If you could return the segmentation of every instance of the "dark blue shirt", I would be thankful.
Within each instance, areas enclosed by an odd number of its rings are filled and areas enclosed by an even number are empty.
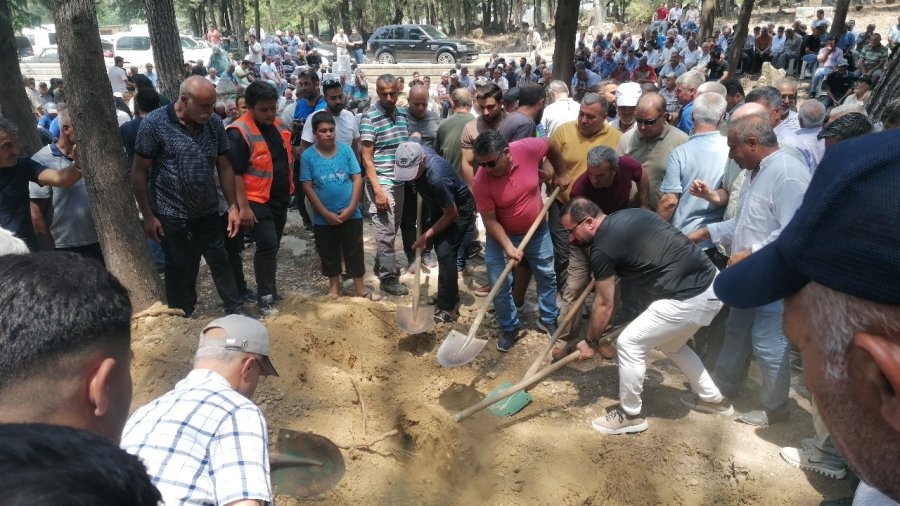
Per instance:
[[[46,168],[28,157],[18,157],[15,166],[0,168],[0,227],[4,228],[23,240],[32,251],[36,250],[37,242],[31,219],[29,192],[29,182],[37,182],[38,175]]]
[[[463,216],[470,215],[474,212],[475,206],[474,199],[467,186],[450,163],[428,146],[422,146],[425,156],[425,170],[422,176],[415,181],[416,189],[423,201],[423,205],[427,208],[432,218],[432,223],[439,219],[445,209],[455,203],[459,214]]]
[[[320,96],[314,106],[309,106],[306,99],[297,100],[294,113],[294,122],[304,122],[313,112],[326,108],[326,103],[324,97]]]
[[[144,118],[139,116],[131,120],[120,126],[120,135],[122,140],[126,155],[127,168],[129,172],[131,171],[134,155],[134,150],[137,139],[137,135],[143,119]]]

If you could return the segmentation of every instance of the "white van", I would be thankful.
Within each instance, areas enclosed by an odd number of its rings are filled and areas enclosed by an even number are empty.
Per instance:
[[[22,33],[31,43],[35,55],[40,54],[44,48],[57,47],[57,36],[54,24],[46,24],[33,27],[23,28]]]
[[[112,55],[123,57],[127,66],[143,67],[147,63],[154,63],[150,36],[144,33],[120,33],[112,36],[111,41],[114,46]],[[211,54],[211,49],[202,47],[191,37],[184,35],[180,35],[184,61],[195,61],[201,58],[207,65]]]

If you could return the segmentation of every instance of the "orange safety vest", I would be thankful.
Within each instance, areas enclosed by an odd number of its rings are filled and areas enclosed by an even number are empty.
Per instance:
[[[229,125],[227,129],[238,129],[250,148],[250,167],[242,176],[248,200],[260,203],[265,203],[269,201],[274,170],[271,154],[265,139],[253,119],[252,112],[248,111]],[[282,139],[284,147],[287,153],[288,165],[289,193],[293,194],[294,190],[293,173],[293,149],[291,143],[291,131],[276,117],[274,124]]]

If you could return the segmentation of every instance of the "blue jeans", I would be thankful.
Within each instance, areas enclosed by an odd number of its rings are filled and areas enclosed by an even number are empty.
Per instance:
[[[762,373],[761,404],[768,411],[778,411],[787,408],[790,383],[789,356],[790,348],[783,331],[782,320],[784,303],[780,300],[773,303],[750,309],[731,308],[726,324],[724,341],[716,363],[713,376],[717,385],[725,395],[733,395],[739,390],[747,375],[751,352],[756,358]]]
[[[536,231],[523,252],[523,258],[527,260],[532,270],[537,287],[540,321],[545,324],[556,324],[559,313],[556,298],[556,280],[554,270],[554,255],[548,227],[545,222]],[[511,293],[512,276],[508,275],[502,284],[494,300],[495,315],[503,332],[517,330],[521,325]],[[484,260],[487,267],[490,284],[495,284],[505,267],[507,259],[502,247],[492,238],[488,236]],[[518,246],[525,235],[510,235],[509,238],[514,246]]]
[[[834,70],[833,68],[823,67],[820,66],[816,71],[812,79],[811,84],[809,90],[811,96],[816,96],[820,90],[821,84],[828,75]]]
[[[357,64],[362,64],[365,62],[364,51],[362,48],[352,49],[352,54],[354,59]]]

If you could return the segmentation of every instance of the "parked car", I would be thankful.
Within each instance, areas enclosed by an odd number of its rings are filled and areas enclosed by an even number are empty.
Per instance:
[[[114,56],[122,56],[128,65],[141,67],[147,63],[154,63],[150,35],[133,33],[120,33],[112,37],[113,50]],[[188,36],[180,35],[184,61],[195,61],[201,58],[207,64],[211,53],[211,49],[200,46],[195,40]]]
[[[59,63],[59,57],[57,47],[54,46],[45,48],[38,54],[34,56],[22,58],[22,62],[35,63]]]
[[[27,37],[23,36],[15,36],[16,43],[18,56],[19,58],[34,57],[34,51],[31,43]]]
[[[432,25],[422,24],[406,24],[402,25],[390,25],[379,27],[368,40],[367,50],[377,63],[392,64],[399,61],[410,62],[414,61],[444,64],[453,64],[457,62],[471,62],[476,60],[478,56],[478,49],[475,41],[450,38],[440,30]]]

